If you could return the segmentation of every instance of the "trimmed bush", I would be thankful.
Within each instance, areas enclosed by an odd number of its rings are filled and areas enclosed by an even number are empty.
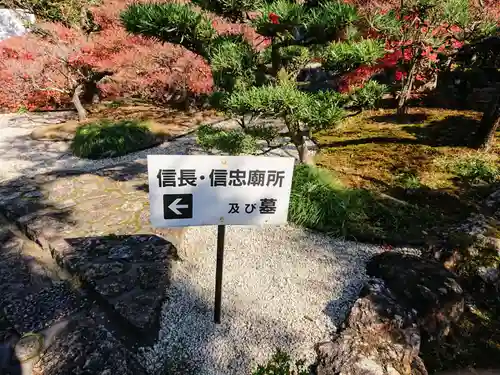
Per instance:
[[[72,152],[79,157],[91,159],[98,159],[121,156],[133,152],[145,149],[156,145],[160,143],[161,139],[153,134],[145,124],[136,121],[126,120],[115,122],[111,122],[106,119],[101,121],[83,125],[77,129],[75,136],[71,145]]]

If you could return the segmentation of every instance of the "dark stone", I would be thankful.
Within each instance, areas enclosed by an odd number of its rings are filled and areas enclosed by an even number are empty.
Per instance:
[[[144,291],[137,289],[136,291],[127,295],[122,298],[118,298],[112,303],[115,309],[131,323],[135,326],[141,329],[149,328],[153,322],[151,318],[157,315],[161,307],[161,303],[163,302],[163,295],[159,290]]]
[[[86,280],[94,280],[116,275],[118,275],[125,272],[127,267],[125,263],[116,261],[118,262],[113,262],[100,264],[100,263],[91,264],[86,268],[82,272],[82,274]]]
[[[464,309],[464,298],[462,289],[455,279],[454,275],[437,262],[395,252],[386,252],[373,257],[367,266],[367,273],[374,277],[363,288],[340,331],[332,341],[318,345],[317,375],[336,375],[340,374],[359,375],[428,375],[425,367],[419,356],[420,344],[424,331],[426,338],[440,338],[448,333],[451,324],[459,319]]]
[[[399,304],[395,297],[382,280],[376,279],[371,281],[363,288],[361,296],[355,303],[347,319],[344,323],[341,331],[333,341],[317,345],[318,360],[317,375],[334,375],[338,374],[361,375],[408,375],[428,375],[418,355],[420,346],[420,337],[415,311],[408,311]]]
[[[94,320],[87,318],[73,320],[58,334],[53,343],[35,365],[33,369],[35,373],[50,375],[85,375],[89,374],[112,375],[145,375],[144,371],[122,344],[112,337],[110,333],[102,327],[95,324]]]
[[[441,338],[447,335],[453,322],[457,322],[464,310],[464,294],[453,273],[449,271],[436,261],[424,259],[416,256],[399,254],[394,252],[385,252],[374,257],[367,265],[367,271],[368,275],[382,279],[386,285],[396,297],[400,305],[408,310],[414,309],[417,313],[418,323],[420,327],[426,331],[430,338]]]
[[[67,263],[72,272],[78,274],[86,284],[93,286],[94,290],[106,299],[110,305],[131,323],[140,329],[152,326],[157,320],[158,306],[163,299],[168,281],[169,269],[172,256],[172,248],[170,243],[161,238],[154,235],[137,235],[133,236],[114,236],[65,239],[73,250],[53,245],[53,252],[59,254],[62,261]],[[102,278],[108,269],[113,271]]]

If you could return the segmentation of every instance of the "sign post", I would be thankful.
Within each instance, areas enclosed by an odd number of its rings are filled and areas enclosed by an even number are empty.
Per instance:
[[[223,262],[224,249],[225,231],[225,225],[218,225],[217,242],[217,249],[216,272],[215,294],[214,313],[214,321],[217,325],[221,323],[221,308],[222,286]]]
[[[222,278],[225,232],[225,225],[248,225],[283,224],[287,222],[287,217],[295,158],[251,156],[165,155],[148,155],[148,174],[151,223],[153,227],[160,228],[214,225],[218,225],[214,318],[215,323],[220,324],[221,317]]]

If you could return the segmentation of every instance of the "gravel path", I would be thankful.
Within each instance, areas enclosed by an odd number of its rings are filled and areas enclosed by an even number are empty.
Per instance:
[[[283,348],[297,359],[304,358],[310,363],[315,359],[314,344],[327,339],[346,314],[365,280],[364,267],[367,260],[373,255],[383,250],[379,247],[352,242],[346,242],[291,226],[269,227],[253,227],[231,226],[226,230],[226,247],[224,263],[222,322],[220,326],[213,324],[213,314],[216,232],[215,227],[201,227],[189,229],[186,239],[187,258],[175,269],[162,314],[162,326],[158,343],[154,347],[143,349],[144,360],[152,374],[250,374],[257,364],[266,362],[277,347]],[[166,358],[175,359],[166,370],[158,365]],[[409,249],[399,249],[406,252],[416,252]]]

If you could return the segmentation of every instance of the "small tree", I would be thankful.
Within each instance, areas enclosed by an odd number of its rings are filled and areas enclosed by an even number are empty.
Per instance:
[[[323,91],[310,90],[311,86],[297,81],[298,73],[313,60],[322,62],[323,69],[329,69],[332,80],[363,64],[369,64],[384,55],[384,44],[363,38],[359,31],[359,17],[355,8],[339,0],[297,2],[290,0],[262,1],[228,0],[204,1],[199,0],[197,4],[232,20],[251,25],[268,44],[258,51],[241,33],[227,34],[218,34],[215,28],[218,24],[206,14],[197,10],[190,4],[165,3],[161,4],[136,4],[129,7],[121,16],[122,21],[128,31],[167,42],[179,44],[203,57],[211,67],[215,90],[211,98],[211,104],[238,118],[239,130],[226,130],[202,127],[198,134],[199,141],[206,148],[214,147],[230,153],[257,152],[258,139],[268,145],[266,151],[283,146],[281,139],[286,136],[297,149],[301,162],[312,163],[305,136],[315,130],[334,126],[344,117],[346,108],[362,107],[372,105],[382,96],[385,88],[373,82],[348,94],[341,94],[330,89]],[[264,124],[255,120],[261,118],[274,118],[279,120],[277,125]]]
[[[397,58],[397,70],[394,78],[401,83],[399,88],[397,114],[405,114],[408,107],[407,103],[416,85],[426,84],[432,86],[432,82],[436,82],[438,70],[449,68],[452,58],[465,44],[478,38],[494,32],[496,24],[492,17],[482,9],[473,5],[470,0],[401,0],[399,7],[389,11],[374,13],[370,21],[373,28],[380,37],[386,38],[388,50],[393,50],[393,56]]]

